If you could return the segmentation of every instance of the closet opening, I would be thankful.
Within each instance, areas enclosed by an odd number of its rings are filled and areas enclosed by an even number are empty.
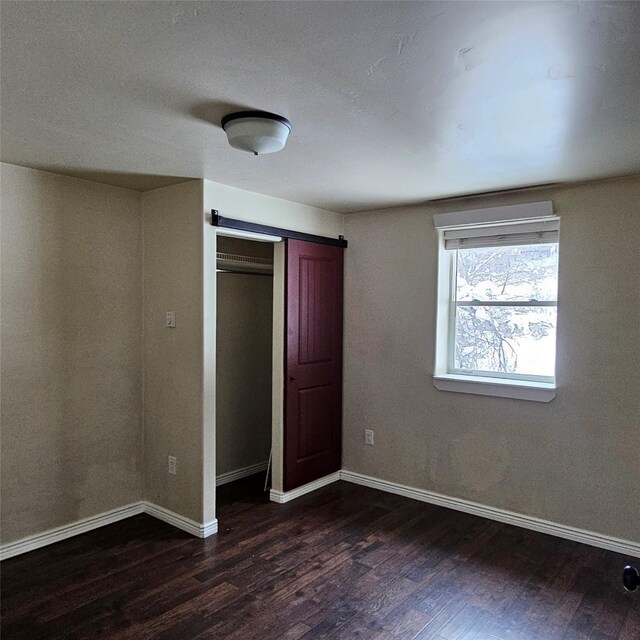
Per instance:
[[[216,363],[216,468],[218,501],[234,500],[233,496],[268,501],[268,490],[271,484],[270,464],[272,445],[273,291],[274,284],[273,271],[274,247],[273,242],[261,242],[218,235],[216,280],[217,298]]]

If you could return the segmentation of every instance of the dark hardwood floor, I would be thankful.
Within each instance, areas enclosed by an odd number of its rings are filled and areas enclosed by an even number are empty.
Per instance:
[[[159,639],[226,638],[231,640],[321,638],[476,640],[578,640],[640,640],[640,597],[623,592],[620,569],[632,558],[341,482],[282,506],[270,503],[260,490],[261,477],[223,486],[219,491],[219,534],[206,540],[197,539],[143,514],[2,563],[2,638],[31,640],[61,638]]]

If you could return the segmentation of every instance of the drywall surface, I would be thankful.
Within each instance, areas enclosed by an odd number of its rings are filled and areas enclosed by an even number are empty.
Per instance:
[[[138,192],[6,164],[1,165],[2,282],[1,297],[2,323],[1,389],[2,453],[2,543],[6,543],[140,500],[142,387],[141,232]]]
[[[640,171],[640,37],[640,2],[568,2],[399,2],[391,0],[374,2],[167,2],[0,2],[2,57],[2,158],[14,162],[77,172],[146,189],[161,176],[200,176],[238,187],[335,210],[364,211],[435,198],[536,184],[627,174]],[[219,124],[223,116],[244,108],[261,108],[291,118],[293,130],[284,152],[256,157],[232,148]]]
[[[217,341],[216,412],[216,470],[218,475],[266,461],[271,447],[272,346],[273,304],[273,278],[268,275],[217,273]],[[218,238],[218,247],[220,251],[265,257],[272,257],[273,244]]]
[[[638,443],[640,439],[640,260],[640,179],[632,178],[474,199],[348,216],[345,224],[349,247],[346,252],[343,468],[368,475],[635,541],[640,539],[639,522]],[[436,315],[437,239],[432,220],[432,213],[552,199],[561,218],[557,350],[557,397],[549,404],[438,391],[432,384]],[[375,446],[364,446],[363,429],[375,429]]]
[[[144,240],[144,435],[145,465],[143,491],[144,498],[197,522],[203,522],[202,454],[203,446],[203,370],[202,181],[193,181],[143,193],[141,197]],[[167,458],[170,454],[177,457],[177,475],[168,474]],[[176,311],[176,328],[166,328],[165,311]]]
[[[273,197],[259,194],[231,187],[204,179],[205,212],[210,213],[211,209],[217,209],[222,216],[245,220],[251,222],[314,234],[335,237],[344,233],[344,216],[330,211]]]

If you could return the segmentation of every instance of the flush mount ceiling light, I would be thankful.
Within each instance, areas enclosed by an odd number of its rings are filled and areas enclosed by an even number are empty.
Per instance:
[[[259,155],[277,152],[284,148],[291,129],[291,122],[283,117],[272,113],[261,111],[244,111],[227,115],[221,120],[221,125],[228,137],[229,144],[234,148],[254,153],[254,155]]]

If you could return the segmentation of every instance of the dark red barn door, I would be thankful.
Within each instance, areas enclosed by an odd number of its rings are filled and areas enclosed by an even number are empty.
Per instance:
[[[287,323],[284,455],[284,491],[290,490],[336,471],[341,467],[342,360],[343,298],[343,248],[296,240],[287,240],[287,300],[286,307]]]

